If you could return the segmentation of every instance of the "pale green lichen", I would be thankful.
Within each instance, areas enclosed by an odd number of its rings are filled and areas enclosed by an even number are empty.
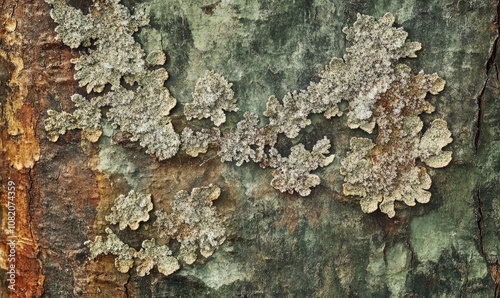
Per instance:
[[[128,225],[131,230],[138,230],[140,222],[146,222],[149,218],[149,213],[153,208],[153,204],[151,200],[151,195],[137,193],[132,189],[127,196],[123,195],[118,196],[114,201],[114,204],[111,208],[111,212],[104,218],[112,224],[118,224],[120,230],[124,230]]]
[[[223,221],[218,215],[215,207],[212,206],[212,201],[218,198],[220,194],[220,189],[216,186],[211,185],[207,187],[194,188],[190,193],[183,191],[178,192],[171,203],[172,212],[156,211],[155,213],[157,217],[155,224],[159,229],[161,235],[169,238],[174,239],[180,243],[180,252],[179,257],[187,264],[192,264],[197,258],[197,250],[203,257],[207,258],[212,255],[216,248],[222,244],[225,240],[225,229],[223,225]]]
[[[103,95],[92,99],[85,105],[94,112],[103,107],[110,107],[106,117],[113,121],[114,127],[131,134],[131,141],[139,141],[140,145],[147,148],[146,152],[154,155],[161,160],[170,158],[176,154],[180,144],[180,138],[174,130],[168,116],[171,109],[176,105],[176,101],[163,85],[169,76],[164,68],[154,69],[153,66],[165,64],[165,54],[156,50],[146,55],[132,35],[141,27],[146,26],[149,22],[149,7],[145,4],[137,4],[133,14],[117,0],[96,1],[89,8],[89,14],[85,15],[79,10],[66,4],[64,0],[46,0],[52,5],[51,16],[59,24],[56,30],[60,39],[72,48],[82,45],[90,48],[81,53],[80,57],[71,60],[76,70],[75,79],[79,80],[80,86],[86,86],[88,92],[102,92],[106,85],[111,85],[111,90]],[[51,140],[57,140],[56,135],[65,133],[69,129],[82,129],[85,133],[96,130],[99,124],[85,122],[78,119],[78,115],[73,115],[63,112],[51,112],[45,126]],[[94,132],[92,141],[99,139]],[[80,95],[78,100],[84,100]]]
[[[197,81],[193,95],[193,102],[186,104],[184,108],[184,114],[189,121],[193,118],[199,119],[210,118],[213,123],[218,126],[226,121],[226,117],[224,111],[237,111],[236,101],[233,90],[231,88],[232,84],[227,81],[223,76],[213,71],[208,71],[205,75]]]
[[[49,139],[54,142],[56,142],[61,134],[65,134],[68,130],[81,129],[82,131],[82,138],[86,139],[91,142],[96,142],[102,134],[100,120],[101,122],[101,113],[100,109],[96,107],[94,103],[87,100],[79,94],[75,94],[70,98],[75,104],[75,110],[72,114],[65,112],[59,112],[52,110],[48,110],[47,113],[50,117],[44,121],[45,129],[48,133]]]
[[[368,214],[378,209],[390,217],[395,215],[395,202],[402,202],[409,206],[413,206],[417,203],[428,203],[432,194],[428,191],[431,185],[431,178],[427,173],[426,168],[415,163],[418,158],[431,167],[444,167],[451,161],[451,152],[442,151],[442,148],[451,142],[450,133],[444,120],[438,119],[433,122],[428,130],[422,135],[423,123],[418,116],[424,112],[434,112],[434,107],[424,99],[428,92],[435,94],[444,88],[444,81],[435,74],[426,75],[421,72],[414,76],[408,66],[400,64],[395,67],[394,74],[395,80],[387,91],[381,94],[374,107],[373,118],[378,127],[378,135],[376,143],[367,138],[351,138],[351,150],[342,162],[341,173],[345,176],[344,195],[352,195],[360,197],[361,209]]]
[[[115,261],[115,266],[119,272],[126,273],[133,267],[134,263],[134,259],[137,251],[128,245],[121,241],[117,235],[113,233],[113,232],[110,228],[106,228],[107,236],[105,240],[102,236],[97,236],[94,241],[87,240],[84,244],[90,249],[90,259],[94,259],[102,254],[106,255],[111,254],[116,256]]]
[[[311,192],[311,188],[320,184],[320,180],[319,176],[309,173],[319,167],[324,167],[330,164],[334,160],[335,155],[328,155],[330,146],[330,142],[326,137],[318,141],[311,151],[306,150],[303,144],[299,144],[291,148],[291,154],[287,157],[282,157],[275,148],[272,149],[270,162],[272,167],[276,169],[273,173],[273,178],[270,185],[282,192],[287,192],[292,193],[296,191],[302,196],[308,196]]]
[[[111,254],[115,256],[115,266],[119,272],[127,272],[136,264],[138,276],[149,275],[152,268],[156,265],[160,274],[169,275],[180,269],[179,259],[186,264],[193,264],[198,257],[198,253],[208,259],[226,239],[226,232],[222,219],[218,214],[216,209],[211,202],[220,196],[220,188],[210,185],[206,187],[193,188],[190,195],[187,191],[179,191],[171,203],[171,211],[157,210],[154,225],[157,229],[157,238],[142,241],[142,248],[137,251],[121,240],[110,228],[106,228],[107,237],[97,236],[94,241],[86,241],[85,245],[90,249],[90,259],[94,259],[102,254],[106,255]],[[149,211],[152,210],[151,195],[141,195],[132,190],[128,196],[119,196],[106,219],[113,224],[119,224],[122,231],[128,225],[133,230],[137,230],[140,223],[149,220]],[[171,239],[180,243],[179,251],[175,257],[168,244]],[[156,245],[157,240],[167,244],[163,245]]]
[[[152,268],[156,265],[160,273],[166,276],[170,275],[180,269],[180,266],[178,260],[172,256],[172,251],[165,245],[161,246],[157,246],[155,242],[155,238],[150,240],[144,240],[140,251],[136,253],[136,258],[143,262],[136,268],[137,270],[138,276],[142,276],[149,275]]]

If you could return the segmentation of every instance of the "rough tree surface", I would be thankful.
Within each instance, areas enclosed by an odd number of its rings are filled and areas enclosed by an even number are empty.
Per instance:
[[[354,23],[358,13],[379,18],[390,11],[412,40],[423,44],[417,59],[404,59],[416,75],[421,68],[428,74],[436,73],[447,82],[443,92],[426,98],[436,109],[433,114],[421,116],[426,138],[431,138],[437,127],[446,125],[435,118],[445,119],[453,141],[444,150],[453,152],[451,163],[442,169],[437,161],[423,158],[425,163],[438,165],[426,170],[432,181],[430,202],[410,207],[396,204],[392,219],[378,210],[366,215],[356,200],[344,195],[341,162],[349,155],[351,137],[375,139],[373,134],[349,129],[346,116],[325,120],[322,115],[309,116],[311,123],[293,139],[279,138],[276,146],[286,157],[299,142],[310,152],[318,140],[328,137],[335,160],[327,166],[314,169],[321,182],[315,180],[308,196],[275,190],[269,181],[279,184],[280,172],[261,169],[256,163],[223,163],[214,148],[195,157],[182,153],[160,162],[139,145],[146,137],[135,138],[102,120],[99,135],[92,131],[85,138],[79,130],[69,130],[52,143],[44,125],[48,111],[74,111],[73,93],[85,94],[85,86],[79,87],[72,61],[88,50],[69,48],[57,39],[49,5],[41,0],[0,0],[0,187],[1,220],[0,241],[0,297],[500,297],[500,143],[499,2],[493,0],[405,1],[323,0],[299,1],[217,1],[145,0],[151,11],[150,23],[136,32],[134,40],[148,53],[166,53],[166,98],[178,100],[168,119],[159,117],[179,134],[188,126],[182,109],[191,102],[198,80],[213,70],[229,82],[237,100],[237,112],[232,98],[225,111],[233,111],[212,121],[234,130],[245,112],[263,115],[268,97],[284,98],[289,91],[305,89],[334,57],[343,57],[347,42],[341,29]],[[174,198],[195,198],[191,190],[210,185],[221,189],[205,202],[206,213],[224,219],[224,229],[215,222],[221,234],[199,236],[212,243],[199,253],[178,265],[171,253],[180,249],[174,238],[187,240],[189,235],[171,233],[160,243],[153,232],[156,210],[172,211]],[[147,203],[137,230],[110,228],[141,263],[136,270],[116,270],[114,255],[93,256],[84,242],[108,235],[109,215],[116,198],[133,191],[151,195],[153,212]],[[10,259],[15,258],[15,291],[9,288]],[[91,1],[67,1],[87,14]],[[195,126],[210,127],[211,121],[194,115]],[[9,197],[15,205],[15,227],[9,217]],[[111,92],[106,87],[96,84],[93,91]],[[131,9],[138,3],[128,0],[121,2]],[[166,159],[174,153],[160,150]],[[148,61],[163,62],[161,55]],[[117,88],[123,95],[131,91]],[[150,152],[159,151],[146,144]]]

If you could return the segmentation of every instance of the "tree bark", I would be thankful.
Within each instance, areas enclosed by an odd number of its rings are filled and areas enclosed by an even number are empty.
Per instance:
[[[305,88],[333,57],[342,57],[346,44],[342,28],[353,23],[358,12],[379,17],[390,10],[409,34],[409,39],[423,43],[417,59],[406,60],[416,74],[421,68],[427,73],[436,72],[447,81],[446,90],[429,99],[437,111],[423,118],[426,126],[436,118],[447,119],[454,141],[446,148],[453,151],[453,161],[447,167],[429,171],[433,181],[431,203],[401,208],[392,220],[380,212],[365,214],[359,209],[359,202],[342,194],[343,177],[339,174],[340,160],[345,157],[352,136],[374,137],[347,128],[343,117],[328,121],[313,117],[313,128],[296,139],[310,148],[325,135],[331,139],[337,159],[332,166],[317,170],[322,181],[309,197],[281,193],[269,185],[272,171],[251,163],[238,167],[233,163],[221,163],[215,149],[194,159],[182,153],[165,161],[158,161],[124,134],[104,134],[97,144],[82,140],[79,131],[69,131],[54,143],[49,141],[43,125],[48,110],[69,111],[74,108],[70,95],[85,92],[74,79],[74,67],[69,60],[80,55],[57,40],[49,5],[40,0],[0,0],[0,120],[2,229],[0,233],[0,270],[2,274],[1,297],[418,297],[500,297],[500,175],[500,105],[498,1],[402,1],[397,4],[381,0],[371,2],[328,0],[298,1],[233,1],[151,1],[151,23],[135,35],[146,50],[158,49],[167,53],[168,88],[178,103],[171,116],[177,132],[187,125],[180,106],[190,101],[196,81],[209,69],[221,73],[232,82],[240,112],[228,115],[228,126],[233,128],[246,110],[262,115],[268,96],[275,95],[280,99],[288,92]],[[162,276],[155,268],[150,275],[139,277],[134,270],[124,273],[117,272],[112,255],[90,260],[85,241],[102,234],[109,224],[105,219],[115,198],[133,189],[151,192],[155,208],[167,209],[176,193],[212,183],[222,188],[221,197],[213,203],[226,219],[227,240],[211,257],[183,267],[171,276]],[[143,240],[156,236],[144,225],[136,231],[125,230],[116,233],[138,251]],[[15,267],[15,290],[10,289],[9,272],[12,263]],[[8,218],[11,204],[15,204],[15,227]],[[286,152],[292,143],[283,141],[277,145]],[[124,5],[132,8],[135,1],[123,1]]]

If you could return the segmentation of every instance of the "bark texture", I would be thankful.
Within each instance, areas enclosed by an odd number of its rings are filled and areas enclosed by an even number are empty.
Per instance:
[[[445,168],[428,171],[433,181],[431,203],[400,209],[392,220],[380,212],[363,214],[356,200],[343,196],[339,161],[345,157],[352,136],[371,137],[363,132],[347,129],[344,117],[326,121],[318,116],[311,117],[313,124],[295,140],[311,149],[317,140],[327,136],[337,157],[332,165],[315,171],[323,179],[308,198],[280,193],[269,185],[273,172],[250,163],[238,167],[233,163],[221,163],[214,150],[195,158],[180,154],[171,159],[159,162],[126,136],[105,131],[98,143],[81,140],[80,131],[70,131],[53,143],[48,140],[43,125],[47,109],[68,111],[74,108],[69,96],[79,91],[70,59],[80,55],[55,39],[55,24],[49,16],[49,5],[41,0],[0,0],[0,168],[2,219],[0,246],[1,297],[484,297],[500,297],[500,129],[499,2],[490,0],[466,1],[362,1],[319,0],[301,1],[210,1],[151,0],[151,23],[135,36],[146,50],[163,50],[167,55],[168,87],[178,103],[171,116],[177,133],[186,125],[181,106],[190,101],[197,80],[210,70],[223,74],[233,85],[239,111],[227,114],[227,125],[232,128],[247,110],[262,115],[268,96],[283,97],[287,92],[302,89],[320,72],[332,57],[342,57],[346,43],[341,29],[355,21],[357,12],[378,17],[391,11],[413,40],[421,42],[423,47],[417,58],[406,61],[416,71],[436,72],[447,81],[444,91],[429,100],[436,106],[436,112],[423,118],[427,127],[437,117],[447,119],[454,141],[446,148],[453,151],[453,161]],[[221,188],[221,196],[213,203],[226,219],[227,240],[211,257],[183,267],[171,276],[162,276],[155,268],[150,275],[139,277],[134,270],[121,274],[115,269],[113,256],[103,256],[91,261],[84,242],[104,233],[107,216],[115,198],[134,189],[152,194],[154,208],[168,209],[176,193],[211,183]],[[5,277],[9,269],[8,224],[8,180],[16,183],[16,291],[10,291]],[[143,240],[156,236],[144,225],[136,231],[114,231],[131,246],[138,250]],[[277,146],[284,152],[294,144],[282,140]],[[85,10],[88,2],[69,1]],[[123,4],[132,8],[135,1],[127,0]]]

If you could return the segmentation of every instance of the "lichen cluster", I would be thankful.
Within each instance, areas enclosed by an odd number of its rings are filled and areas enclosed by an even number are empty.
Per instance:
[[[102,96],[95,96],[89,101],[78,95],[71,97],[76,104],[76,108],[73,114],[48,110],[49,118],[44,122],[51,141],[57,141],[57,135],[72,129],[82,129],[83,134],[91,132],[92,138],[86,138],[93,142],[97,141],[101,108],[108,107],[109,111],[105,116],[112,121],[115,127],[132,135],[131,140],[136,141],[161,160],[169,158],[176,154],[180,143],[179,137],[175,132],[168,116],[176,101],[163,85],[168,76],[166,69],[154,67],[165,63],[165,55],[160,52],[152,52],[147,55],[141,47],[134,39],[133,34],[141,27],[146,26],[149,22],[149,7],[144,4],[137,4],[133,14],[117,0],[96,1],[89,8],[90,13],[85,15],[78,9],[66,4],[64,0],[46,0],[52,5],[51,16],[59,25],[55,28],[59,39],[72,48],[83,46],[87,48],[79,57],[71,60],[76,70],[75,77],[81,87],[86,87],[87,93],[102,93],[108,85],[111,89]],[[92,122],[80,116],[90,112]]]
[[[186,191],[181,191],[176,194],[171,204],[172,212],[168,213],[164,211],[155,211],[157,218],[154,225],[160,229],[160,235],[169,238],[174,239],[180,243],[180,252],[179,257],[187,264],[192,264],[197,258],[197,250],[203,257],[207,258],[213,254],[216,248],[222,244],[225,240],[225,229],[211,202],[220,196],[220,189],[216,186],[211,185],[207,187],[194,188],[190,194]]]
[[[127,196],[121,195],[115,199],[113,207],[111,207],[111,212],[104,218],[112,224],[119,224],[119,229],[123,231],[128,225],[131,230],[137,230],[139,226],[140,222],[146,222],[149,218],[149,213],[153,208],[153,204],[151,200],[151,195],[137,193],[132,189]]]
[[[445,167],[451,160],[451,152],[441,149],[452,141],[446,122],[441,119],[434,120],[428,130],[422,135],[423,123],[419,117],[422,112],[430,113],[434,111],[434,107],[425,99],[427,93],[436,94],[444,89],[445,82],[435,74],[427,75],[422,72],[413,75],[409,66],[402,64],[393,64],[393,81],[387,90],[380,94],[374,105],[371,120],[378,128],[378,134],[375,144],[372,140],[365,138],[351,138],[351,150],[343,161],[340,171],[345,177],[343,191],[345,195],[352,195],[360,197],[361,209],[368,214],[378,209],[390,217],[395,215],[394,204],[398,201],[402,202],[409,206],[413,206],[417,203],[428,203],[432,194],[428,191],[431,185],[431,179],[424,166],[415,164],[418,158],[430,167]]]
[[[312,123],[308,117],[312,113],[322,113],[327,118],[342,115],[337,105],[343,100],[348,101],[347,124],[351,129],[359,128],[371,134],[378,126],[376,143],[366,138],[352,138],[351,150],[341,164],[341,174],[345,176],[343,191],[345,195],[360,197],[363,211],[369,213],[379,208],[391,218],[395,215],[394,202],[401,201],[412,207],[416,202],[425,203],[429,201],[431,180],[424,167],[415,163],[418,158],[430,167],[445,167],[451,160],[451,152],[441,150],[452,141],[446,122],[441,119],[436,119],[422,136],[423,124],[419,117],[422,112],[433,113],[434,107],[425,100],[427,93],[436,94],[443,90],[445,82],[435,74],[427,75],[422,72],[414,75],[408,66],[399,62],[400,58],[413,58],[421,47],[420,43],[407,40],[407,33],[401,28],[393,27],[394,19],[392,14],[388,13],[378,20],[368,16],[360,15],[354,25],[343,30],[350,45],[343,58],[333,58],[321,74],[318,82],[311,82],[306,89],[287,93],[281,102],[274,96],[269,97],[264,115],[270,120],[267,125],[259,126],[258,115],[246,113],[234,130],[223,133],[217,128],[207,129],[196,132],[187,127],[182,133],[183,149],[193,157],[205,152],[210,144],[217,146],[222,161],[235,161],[238,166],[251,160],[264,166],[275,168],[271,185],[283,192],[297,192],[303,196],[310,195],[311,188],[320,184],[319,177],[310,173],[320,166],[325,166],[332,162],[334,155],[329,155],[330,141],[325,138],[319,141],[310,153],[301,143],[291,148],[291,154],[287,157],[282,157],[274,146],[280,133],[289,138],[297,138],[301,129]],[[214,84],[211,89],[218,88]]]
[[[122,241],[109,227],[105,229],[108,237],[97,236],[94,241],[86,241],[85,245],[90,249],[90,258],[94,259],[103,254],[106,255],[111,254],[115,256],[115,267],[122,273],[128,272],[135,264],[138,276],[149,275],[152,268],[156,265],[159,272],[165,275],[169,275],[180,269],[179,259],[186,264],[193,264],[198,257],[198,253],[206,258],[210,257],[225,240],[226,231],[223,224],[223,220],[218,214],[216,209],[211,202],[220,196],[220,188],[210,185],[206,187],[193,188],[190,195],[187,191],[179,191],[171,203],[171,211],[155,210],[157,218],[153,224],[158,239],[153,238],[142,242],[142,248],[138,251]],[[149,220],[149,213],[152,209],[151,194],[139,194],[132,190],[127,196],[121,195],[116,199],[110,213],[104,218],[112,224],[119,224],[119,229],[122,230],[129,226],[131,230],[137,230],[140,222]],[[170,240],[178,241],[180,246],[177,256],[173,256],[173,252],[168,245]],[[157,240],[166,244],[156,245]]]
[[[224,111],[237,111],[236,100],[233,90],[231,88],[232,84],[227,81],[223,76],[213,71],[209,71],[205,75],[197,81],[193,95],[193,102],[189,103],[184,106],[184,114],[189,121],[193,118],[199,119],[208,118],[217,126],[219,126],[226,121],[226,117]]]
[[[422,112],[431,113],[435,108],[425,100],[427,93],[436,94],[444,88],[445,82],[435,74],[413,74],[408,66],[399,62],[400,58],[414,58],[421,47],[420,43],[407,40],[408,33],[401,28],[394,27],[394,16],[388,13],[379,19],[358,14],[355,24],[343,29],[349,45],[343,58],[334,57],[320,74],[318,82],[311,82],[305,89],[288,93],[280,100],[274,96],[269,96],[264,114],[267,123],[260,124],[258,115],[246,111],[243,119],[232,129],[219,128],[226,120],[225,112],[237,110],[235,95],[227,78],[210,70],[196,83],[192,102],[184,105],[184,114],[188,120],[209,118],[215,126],[195,131],[187,125],[179,138],[167,116],[177,102],[163,85],[168,76],[166,69],[157,66],[165,63],[165,54],[157,51],[146,54],[132,35],[149,21],[148,6],[141,4],[137,5],[132,13],[116,0],[95,1],[86,14],[66,4],[64,0],[45,0],[53,6],[51,15],[59,25],[56,29],[59,39],[74,49],[80,46],[88,48],[77,58],[72,60],[76,70],[75,78],[93,97],[89,100],[78,94],[72,97],[76,108],[73,113],[48,111],[49,117],[45,123],[49,138],[55,142],[58,136],[71,129],[81,129],[83,137],[94,142],[100,137],[101,114],[113,122],[114,127],[130,133],[132,141],[136,141],[161,160],[174,156],[180,147],[188,154],[195,157],[206,152],[210,146],[217,147],[222,162],[233,161],[239,166],[251,161],[274,169],[271,185],[280,191],[308,196],[312,188],[320,184],[320,178],[311,172],[332,162],[335,156],[330,154],[330,141],[326,137],[319,140],[311,151],[306,150],[304,144],[293,145],[289,156],[282,156],[275,146],[280,138],[296,139],[303,128],[311,124],[310,114],[323,114],[327,119],[343,116],[338,105],[342,100],[348,102],[347,126],[352,129],[361,129],[370,134],[377,128],[375,141],[367,138],[352,138],[350,151],[342,162],[340,172],[345,176],[343,190],[344,195],[359,197],[363,212],[372,212],[379,209],[391,217],[395,216],[394,203],[400,201],[410,206],[418,202],[429,202],[431,181],[426,169],[418,160],[430,167],[444,167],[450,162],[452,153],[441,149],[452,141],[446,122],[441,119],[435,120],[426,131],[422,132],[424,125],[419,116]],[[104,91],[107,85],[109,90],[102,95],[95,94]],[[168,235],[181,240],[181,235]],[[179,196],[187,199],[187,193]],[[190,249],[184,248],[189,256]]]

